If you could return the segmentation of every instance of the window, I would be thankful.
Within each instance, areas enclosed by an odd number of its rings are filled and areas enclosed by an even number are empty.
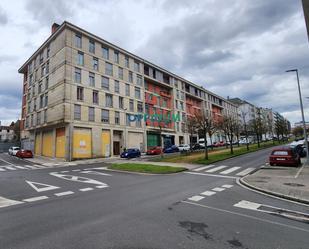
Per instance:
[[[123,97],[119,97],[119,107],[120,109],[124,109],[124,104]]]
[[[125,84],[125,92],[126,96],[130,96],[130,85],[129,84]]]
[[[79,51],[77,57],[77,64],[83,66],[84,64],[84,53]]]
[[[45,95],[45,103],[44,107],[47,107],[48,103],[48,97],[49,96]]]
[[[132,83],[133,83],[133,74],[130,70],[129,72],[129,82]]]
[[[137,119],[136,122],[136,127],[141,127],[142,126],[141,121],[141,119]]]
[[[49,77],[46,77],[45,84],[45,90],[47,90],[49,86]]]
[[[47,110],[44,110],[44,117],[42,118],[44,118],[43,122],[46,123],[47,121]]]
[[[31,128],[33,125],[33,114],[31,114]]]
[[[114,51],[114,62],[119,64],[119,52],[118,51]]]
[[[106,62],[105,65],[105,74],[110,75],[108,76],[113,76],[113,65],[109,63]]]
[[[114,91],[117,93],[121,92],[120,91],[119,87],[120,89],[119,85],[119,81],[115,80],[114,83]]]
[[[38,112],[37,115],[37,122],[36,120],[37,125],[40,125],[41,123],[41,112]]]
[[[40,82],[38,86],[38,93],[39,95],[42,91],[42,82]]]
[[[118,71],[118,78],[123,80],[123,68],[120,68],[119,66]]]
[[[102,54],[104,59],[108,60],[109,58],[109,49],[105,47],[102,47]]]
[[[113,107],[113,96],[111,94],[107,94],[105,95],[106,97],[106,107]]]
[[[142,102],[138,102],[137,105],[137,111],[141,113],[143,112],[143,103]]]
[[[97,71],[99,70],[99,63],[98,58],[93,57],[93,69]]]
[[[141,93],[140,88],[136,87],[135,88],[135,98],[140,99],[141,97]]]
[[[130,118],[129,114],[126,114],[126,125],[129,126],[130,126]]]
[[[115,124],[120,124],[120,113],[117,111],[115,111]]]
[[[109,78],[102,76],[101,79],[101,87],[106,90],[109,90]]]
[[[162,103],[162,107],[166,108],[167,106],[167,100],[163,98]]]
[[[134,109],[134,101],[130,99],[129,102],[129,107],[130,111],[132,111],[133,113]]]
[[[44,95],[41,95],[40,98],[40,103],[39,107],[42,108],[43,108],[44,102]]]
[[[83,88],[81,87],[77,87],[77,100],[82,101],[83,101],[84,97],[84,95]]]
[[[76,34],[75,37],[75,46],[79,48],[82,48],[82,36],[80,34]]]
[[[95,53],[95,42],[93,40],[89,40],[89,52],[94,53]]]
[[[75,77],[75,82],[77,83],[81,83],[81,69],[79,68],[75,68],[75,75],[74,79]]]
[[[136,80],[137,85],[142,86],[142,76],[141,75],[137,75],[137,82]]]
[[[125,56],[125,67],[129,68],[129,57],[127,56]]]
[[[50,73],[49,72],[49,62],[47,62],[46,65],[46,74]]]
[[[102,110],[101,113],[101,121],[104,123],[109,123],[109,110]]]
[[[95,74],[91,72],[89,72],[89,85],[93,87],[95,86]]]
[[[95,108],[93,107],[89,107],[88,110],[88,120],[91,121],[95,121]]]
[[[79,105],[74,105],[74,120],[81,120],[81,106]]]
[[[41,53],[39,58],[40,64],[43,62],[44,58],[42,53]]]
[[[93,91],[93,103],[95,104],[99,104],[99,100],[98,97],[99,99],[98,95],[98,91]]]
[[[50,45],[48,45],[47,48],[47,58],[49,58],[50,54]]]
[[[44,64],[41,69],[41,77],[43,77],[46,73],[46,68]]]
[[[135,61],[134,62],[134,70],[139,72],[140,70],[140,66],[139,62]]]

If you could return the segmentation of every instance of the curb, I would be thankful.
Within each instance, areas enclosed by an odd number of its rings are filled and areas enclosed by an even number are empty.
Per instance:
[[[271,191],[260,188],[252,185],[243,180],[246,176],[239,178],[239,184],[251,189],[255,190],[255,191],[270,195],[284,199],[285,199],[296,202],[303,204],[309,205],[309,201],[302,199],[286,195]]]

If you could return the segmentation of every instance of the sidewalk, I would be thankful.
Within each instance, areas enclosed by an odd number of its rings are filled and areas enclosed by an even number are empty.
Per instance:
[[[280,197],[304,203],[309,204],[309,165],[296,168],[288,167],[268,167],[262,168],[251,175],[248,175],[240,179],[241,183],[250,188],[266,193]]]

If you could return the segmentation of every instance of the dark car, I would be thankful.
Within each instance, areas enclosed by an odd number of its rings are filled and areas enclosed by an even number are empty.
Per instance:
[[[164,148],[164,153],[170,153],[179,152],[179,148],[175,145],[174,145]]]
[[[150,147],[146,152],[147,155],[157,155],[161,154],[162,149],[160,148],[162,147],[156,146],[152,147]]]
[[[21,149],[23,150],[19,150],[16,154],[17,157],[24,158],[33,158],[33,154],[31,150],[25,150]]]
[[[290,147],[294,149],[299,155],[301,157],[306,157],[306,149],[303,145],[299,144],[297,145],[290,145]]]
[[[295,149],[288,146],[283,146],[285,147],[281,147],[273,149],[269,158],[269,163],[272,167],[274,165],[289,166],[299,166],[301,163],[299,154],[295,151]]]
[[[128,149],[121,153],[120,157],[123,158],[133,158],[140,157],[141,155],[141,153],[139,149],[135,148],[131,148],[129,149]]]

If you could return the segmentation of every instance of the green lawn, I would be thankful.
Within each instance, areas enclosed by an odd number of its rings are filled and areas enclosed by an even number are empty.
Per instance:
[[[273,144],[273,143],[274,142],[270,141],[269,142],[261,143],[261,145],[259,149],[257,144],[253,144],[249,146],[249,151],[247,151],[246,146],[234,147],[233,146],[234,151],[234,154],[230,154],[230,148],[226,149],[217,150],[213,150],[209,149],[209,159],[207,160],[204,159],[204,152],[196,152],[190,153],[187,155],[175,155],[164,158],[163,159],[159,158],[153,159],[157,161],[171,162],[178,163],[176,162],[188,163],[207,164],[211,164],[215,162],[223,160],[248,153],[256,151],[262,149],[271,147],[276,146],[279,144],[277,143]]]
[[[122,164],[113,164],[107,168],[112,169],[125,171],[129,171],[136,172],[145,173],[162,174],[175,173],[187,170],[186,168],[181,167],[161,166],[150,164],[145,164],[129,163],[126,163]]]

